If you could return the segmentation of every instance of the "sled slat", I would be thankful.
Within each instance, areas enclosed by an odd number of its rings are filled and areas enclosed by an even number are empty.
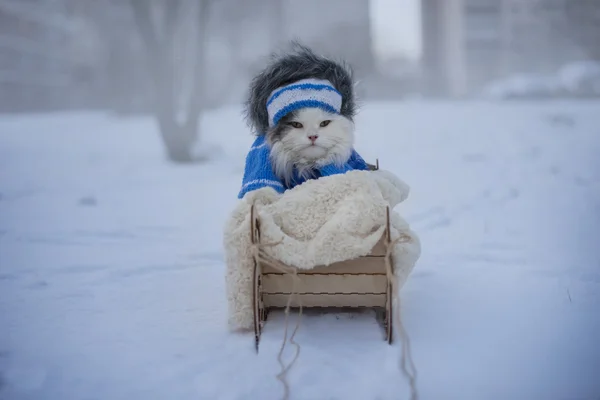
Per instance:
[[[300,294],[307,293],[378,293],[385,294],[387,287],[387,277],[384,275],[373,275],[369,274],[359,275],[342,275],[338,274],[322,275],[307,274],[305,275],[299,275],[296,284],[295,292]],[[294,280],[293,275],[263,275],[263,294],[284,293],[288,293],[292,292]]]
[[[386,294],[298,294],[292,296],[291,307],[299,307],[298,299],[300,299],[303,307],[385,307],[386,303]],[[289,298],[289,294],[263,294],[263,301],[266,307],[286,307]]]
[[[302,269],[298,269],[298,274],[306,275],[313,274],[363,274],[386,275],[385,262],[383,257],[363,257],[355,259],[334,263],[328,266],[318,266],[314,268],[306,270]],[[267,265],[263,265],[262,270],[262,274],[283,274],[283,273]]]

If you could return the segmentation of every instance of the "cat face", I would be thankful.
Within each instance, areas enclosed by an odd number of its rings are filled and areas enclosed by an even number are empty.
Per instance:
[[[287,115],[280,120],[277,125],[267,132],[267,141],[271,148],[271,158],[275,173],[285,180],[294,168],[302,175],[304,170],[315,168],[332,163],[343,164],[351,154],[354,142],[354,123],[342,115],[330,113],[319,108],[304,108]]]

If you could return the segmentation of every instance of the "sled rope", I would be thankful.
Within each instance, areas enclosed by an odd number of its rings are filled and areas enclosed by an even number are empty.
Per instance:
[[[398,281],[391,264],[391,259],[392,253],[397,243],[405,243],[410,241],[410,237],[402,234],[398,238],[392,241],[385,241],[386,253],[385,259],[387,278],[391,282],[393,298],[392,298],[395,303],[392,319],[396,319],[397,326],[399,330],[402,347],[402,353],[399,365],[402,372],[409,382],[411,393],[411,400],[418,400],[418,393],[416,385],[417,371],[412,357],[409,337],[404,327],[401,319],[400,310],[401,304],[397,289]],[[394,323],[391,320],[387,323]],[[407,362],[410,367],[410,372],[407,364]]]
[[[299,310],[298,317],[296,321],[296,325],[289,339],[289,342],[296,347],[296,352],[293,358],[286,367],[284,364],[282,358],[285,347],[288,340],[289,312],[292,298],[296,295],[296,285],[298,281],[297,269],[289,267],[269,256],[261,250],[259,253],[263,262],[280,272],[290,275],[292,278],[292,289],[286,305],[285,312],[284,336],[278,356],[278,361],[281,367],[281,372],[277,375],[277,379],[281,381],[284,386],[284,395],[283,399],[286,400],[289,398],[289,385],[286,379],[286,375],[298,358],[300,353],[300,346],[294,339],[295,336],[300,326],[300,321],[302,314],[302,304],[299,297],[298,300]]]
[[[290,391],[286,377],[287,373],[299,357],[300,349],[300,345],[296,342],[294,338],[299,328],[302,314],[302,304],[300,298],[298,298],[299,312],[295,327],[288,341],[296,347],[296,354],[286,367],[282,359],[285,346],[288,340],[289,316],[289,310],[291,305],[291,301],[296,292],[296,285],[299,278],[297,274],[297,269],[289,267],[270,256],[264,251],[264,247],[271,247],[280,243],[265,244],[261,244],[259,240],[254,240],[254,230],[252,234],[253,239],[251,245],[252,255],[256,265],[265,264],[279,271],[292,277],[292,290],[288,298],[285,311],[284,338],[277,358],[281,368],[280,372],[276,377],[284,385],[284,395],[283,399],[288,400]]]

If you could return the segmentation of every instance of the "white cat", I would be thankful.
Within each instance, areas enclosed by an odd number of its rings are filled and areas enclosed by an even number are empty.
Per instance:
[[[319,108],[303,108],[285,116],[272,128],[267,133],[266,139],[271,149],[270,155],[274,172],[284,183],[289,184],[293,178],[294,170],[302,179],[310,179],[315,177],[314,172],[324,165],[332,164],[341,165],[345,163],[352,153],[354,142],[354,123],[344,115],[331,113]]]

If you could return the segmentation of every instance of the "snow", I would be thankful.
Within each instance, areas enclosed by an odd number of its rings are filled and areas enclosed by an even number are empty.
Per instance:
[[[600,62],[596,61],[580,61],[567,64],[559,70],[558,75],[562,85],[571,92],[576,92],[587,89],[589,91],[596,94],[600,94]]]
[[[221,233],[226,217],[235,204],[246,151],[252,140],[237,108],[210,112],[203,120],[203,142],[214,156],[204,165],[184,166],[167,163],[152,119],[145,118],[120,119],[99,113],[4,116],[0,120],[0,396],[1,400],[42,399],[278,399],[283,395],[277,358],[283,336],[283,314],[271,315],[263,335],[259,355],[254,352],[253,336],[227,332]],[[474,102],[413,102],[366,103],[357,120],[357,149],[369,161],[379,158],[381,167],[395,172],[412,187],[410,198],[398,208],[422,239],[423,254],[402,292],[402,319],[409,335],[418,375],[419,399],[593,399],[600,395],[600,167],[600,102],[589,101],[496,103]],[[400,342],[388,347],[371,313],[319,314],[304,312],[296,339],[301,347],[299,359],[288,374],[292,399],[407,399],[409,387],[399,370]],[[292,359],[293,346],[287,345],[285,359]]]
[[[563,65],[556,73],[552,74],[518,73],[507,77],[492,81],[483,88],[483,96],[492,99],[523,98],[550,98],[560,96],[564,97],[571,96],[575,97],[588,96],[598,97],[600,93],[600,61],[575,61]]]
[[[534,97],[552,97],[560,94],[563,88],[555,76],[534,74],[519,73],[508,77],[490,82],[483,90],[483,95],[492,99],[521,98]]]

